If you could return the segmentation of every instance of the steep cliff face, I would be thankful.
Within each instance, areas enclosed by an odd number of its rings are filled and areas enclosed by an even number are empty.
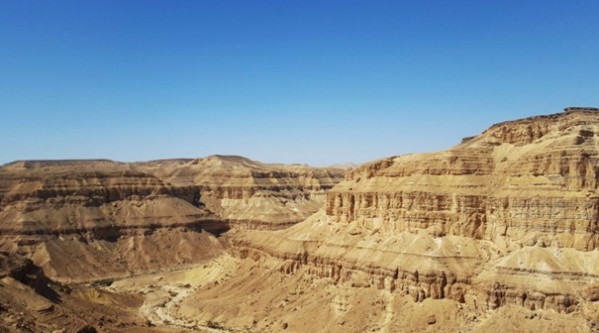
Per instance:
[[[342,178],[342,170],[313,169],[305,166],[271,166],[236,157],[212,157],[198,160],[172,160],[143,163],[122,163],[103,160],[79,161],[27,161],[11,163],[0,168],[0,250],[21,254],[33,259],[49,277],[62,282],[77,282],[120,277],[156,270],[182,268],[213,257],[222,252],[222,245],[213,237],[242,222],[253,228],[264,226],[278,228],[294,223],[318,210],[324,199],[324,191]]]
[[[141,172],[126,164],[107,161],[59,161],[57,162],[19,162],[7,165],[0,170],[0,227],[4,234],[35,234],[60,233],[90,230],[104,230],[110,238],[109,230],[114,226],[133,229],[153,224],[160,226],[181,225],[214,218],[208,210],[193,204],[193,198],[196,191],[193,187],[177,187],[169,186],[153,175]]]
[[[285,230],[273,232],[261,231],[237,232],[230,235],[232,250],[238,257],[257,261],[289,278],[280,281],[327,281],[339,292],[349,289],[371,288],[381,291],[387,305],[406,297],[417,303],[433,300],[456,302],[452,311],[454,329],[488,330],[490,322],[501,322],[497,316],[516,311],[554,311],[565,314],[572,313],[579,323],[596,324],[599,277],[598,261],[599,192],[599,112],[576,111],[500,123],[444,152],[391,157],[361,166],[349,172],[345,180],[326,193],[325,209],[303,222]],[[335,318],[343,323],[353,319],[339,313]],[[284,305],[301,315],[302,311],[285,301]],[[193,310],[188,306],[186,314],[193,318]],[[202,303],[197,297],[187,305]],[[330,331],[344,331],[341,324]],[[385,329],[393,331],[388,321]],[[392,318],[402,317],[396,313]]]
[[[53,279],[64,282],[73,282],[130,275],[138,272],[158,269],[167,264],[171,267],[178,267],[209,258],[219,253],[220,246],[213,236],[204,230],[215,232],[226,228],[226,223],[206,209],[193,203],[194,191],[193,187],[177,187],[169,186],[153,175],[139,171],[127,164],[108,161],[42,161],[38,162],[19,162],[7,165],[0,170],[0,249],[12,253],[19,253],[32,259]],[[196,246],[204,247],[201,251],[189,251]]]
[[[328,193],[326,211],[331,219],[338,222],[357,222],[371,228],[394,231],[435,228],[439,235],[450,234],[513,244],[556,246],[588,251],[598,247],[599,195],[597,191],[599,176],[599,112],[571,112],[556,115],[537,117],[495,125],[481,135],[444,152],[401,156],[378,161],[353,170],[345,181]]]
[[[267,332],[291,331],[362,332],[368,331],[397,332],[447,331],[490,332],[507,331],[590,332],[599,328],[599,192],[599,111],[573,110],[564,113],[500,123],[446,151],[392,157],[369,163],[350,171],[339,184],[343,170],[264,164],[238,157],[215,156],[194,160],[174,160],[127,164],[104,161],[82,162],[19,162],[0,168],[0,250],[25,254],[51,278],[68,283],[112,278],[194,265],[190,271],[175,272],[167,278],[159,274],[121,280],[101,291],[112,297],[133,297],[150,322],[158,325],[171,323],[181,328],[227,327],[234,331]],[[211,234],[231,228],[219,241]]]

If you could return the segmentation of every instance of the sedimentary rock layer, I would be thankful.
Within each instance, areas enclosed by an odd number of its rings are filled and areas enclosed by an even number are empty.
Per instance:
[[[565,113],[535,117],[498,124],[446,151],[393,157],[366,164],[349,172],[346,179],[328,192],[324,211],[284,231],[237,233],[231,236],[235,251],[243,258],[279,258],[281,273],[308,275],[355,287],[368,286],[410,296],[418,302],[428,299],[451,299],[467,307],[474,313],[512,304],[530,309],[551,309],[565,313],[585,311],[597,299],[599,280],[598,262],[599,192],[599,112],[573,111]]]
[[[0,250],[21,254],[33,259],[51,278],[64,282],[86,281],[126,276],[155,270],[181,268],[215,256],[222,251],[221,245],[214,237],[234,226],[244,225],[250,228],[281,228],[295,223],[318,210],[324,199],[324,191],[340,180],[344,171],[340,169],[317,169],[304,166],[267,165],[239,157],[216,156],[195,160],[171,160],[140,163],[122,163],[104,160],[28,161],[14,162],[0,168]]]
[[[248,228],[258,228],[275,229],[288,226],[303,220],[321,208],[324,203],[325,191],[331,188],[343,179],[346,169],[338,168],[315,168],[304,165],[265,164],[237,156],[214,156],[193,160],[159,161],[140,164],[138,167],[154,174],[166,183],[176,186],[192,186],[200,191],[198,200],[219,216],[228,220],[234,225],[242,225]]]
[[[373,229],[408,231],[433,227],[441,235],[450,234],[501,242],[574,248],[583,251],[592,250],[598,246],[599,196],[597,189],[599,182],[599,112],[571,112],[553,115],[536,117],[494,125],[482,134],[444,152],[393,157],[365,165],[350,172],[346,180],[327,194],[326,214],[333,220],[339,222],[358,222]]]

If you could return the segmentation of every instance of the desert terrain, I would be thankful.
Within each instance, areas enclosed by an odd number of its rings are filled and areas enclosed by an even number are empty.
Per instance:
[[[204,158],[125,163],[103,160],[17,161],[0,167],[0,332],[599,332],[599,109],[584,108],[499,123],[445,151],[388,157],[352,168],[316,168],[305,165],[267,164],[236,156],[212,156]]]

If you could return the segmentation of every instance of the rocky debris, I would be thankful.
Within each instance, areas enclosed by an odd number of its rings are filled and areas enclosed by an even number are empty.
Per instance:
[[[436,323],[436,319],[435,315],[431,315],[427,317],[427,323],[428,325],[432,325]]]
[[[599,112],[599,108],[591,107],[566,107],[564,110],[564,112],[568,113],[575,112]]]
[[[77,330],[76,332],[79,333],[97,333],[97,331],[93,326],[87,325],[86,326],[82,328]]]
[[[93,302],[80,296],[76,289],[58,285],[46,277],[41,269],[33,264],[31,260],[15,254],[0,253],[0,331],[15,332],[97,332],[96,326],[89,325],[93,323],[99,323],[110,331],[118,326],[116,317],[129,321],[124,327],[138,327],[141,323],[136,320],[136,316],[129,313],[123,303],[113,302],[112,305],[121,307],[113,309],[103,304],[96,304],[100,300],[107,301],[98,295],[93,298]],[[124,301],[131,297],[113,296]]]

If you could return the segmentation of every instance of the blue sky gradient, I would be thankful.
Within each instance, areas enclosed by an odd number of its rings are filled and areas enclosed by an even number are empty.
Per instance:
[[[477,134],[496,122],[540,114],[560,112],[565,106],[599,106],[599,1],[245,1],[90,1],[2,0],[0,10],[0,163],[21,159],[105,158],[128,161],[234,153],[266,162],[305,163],[320,165],[350,162],[358,163],[404,153],[444,149],[458,143],[462,137]]]

